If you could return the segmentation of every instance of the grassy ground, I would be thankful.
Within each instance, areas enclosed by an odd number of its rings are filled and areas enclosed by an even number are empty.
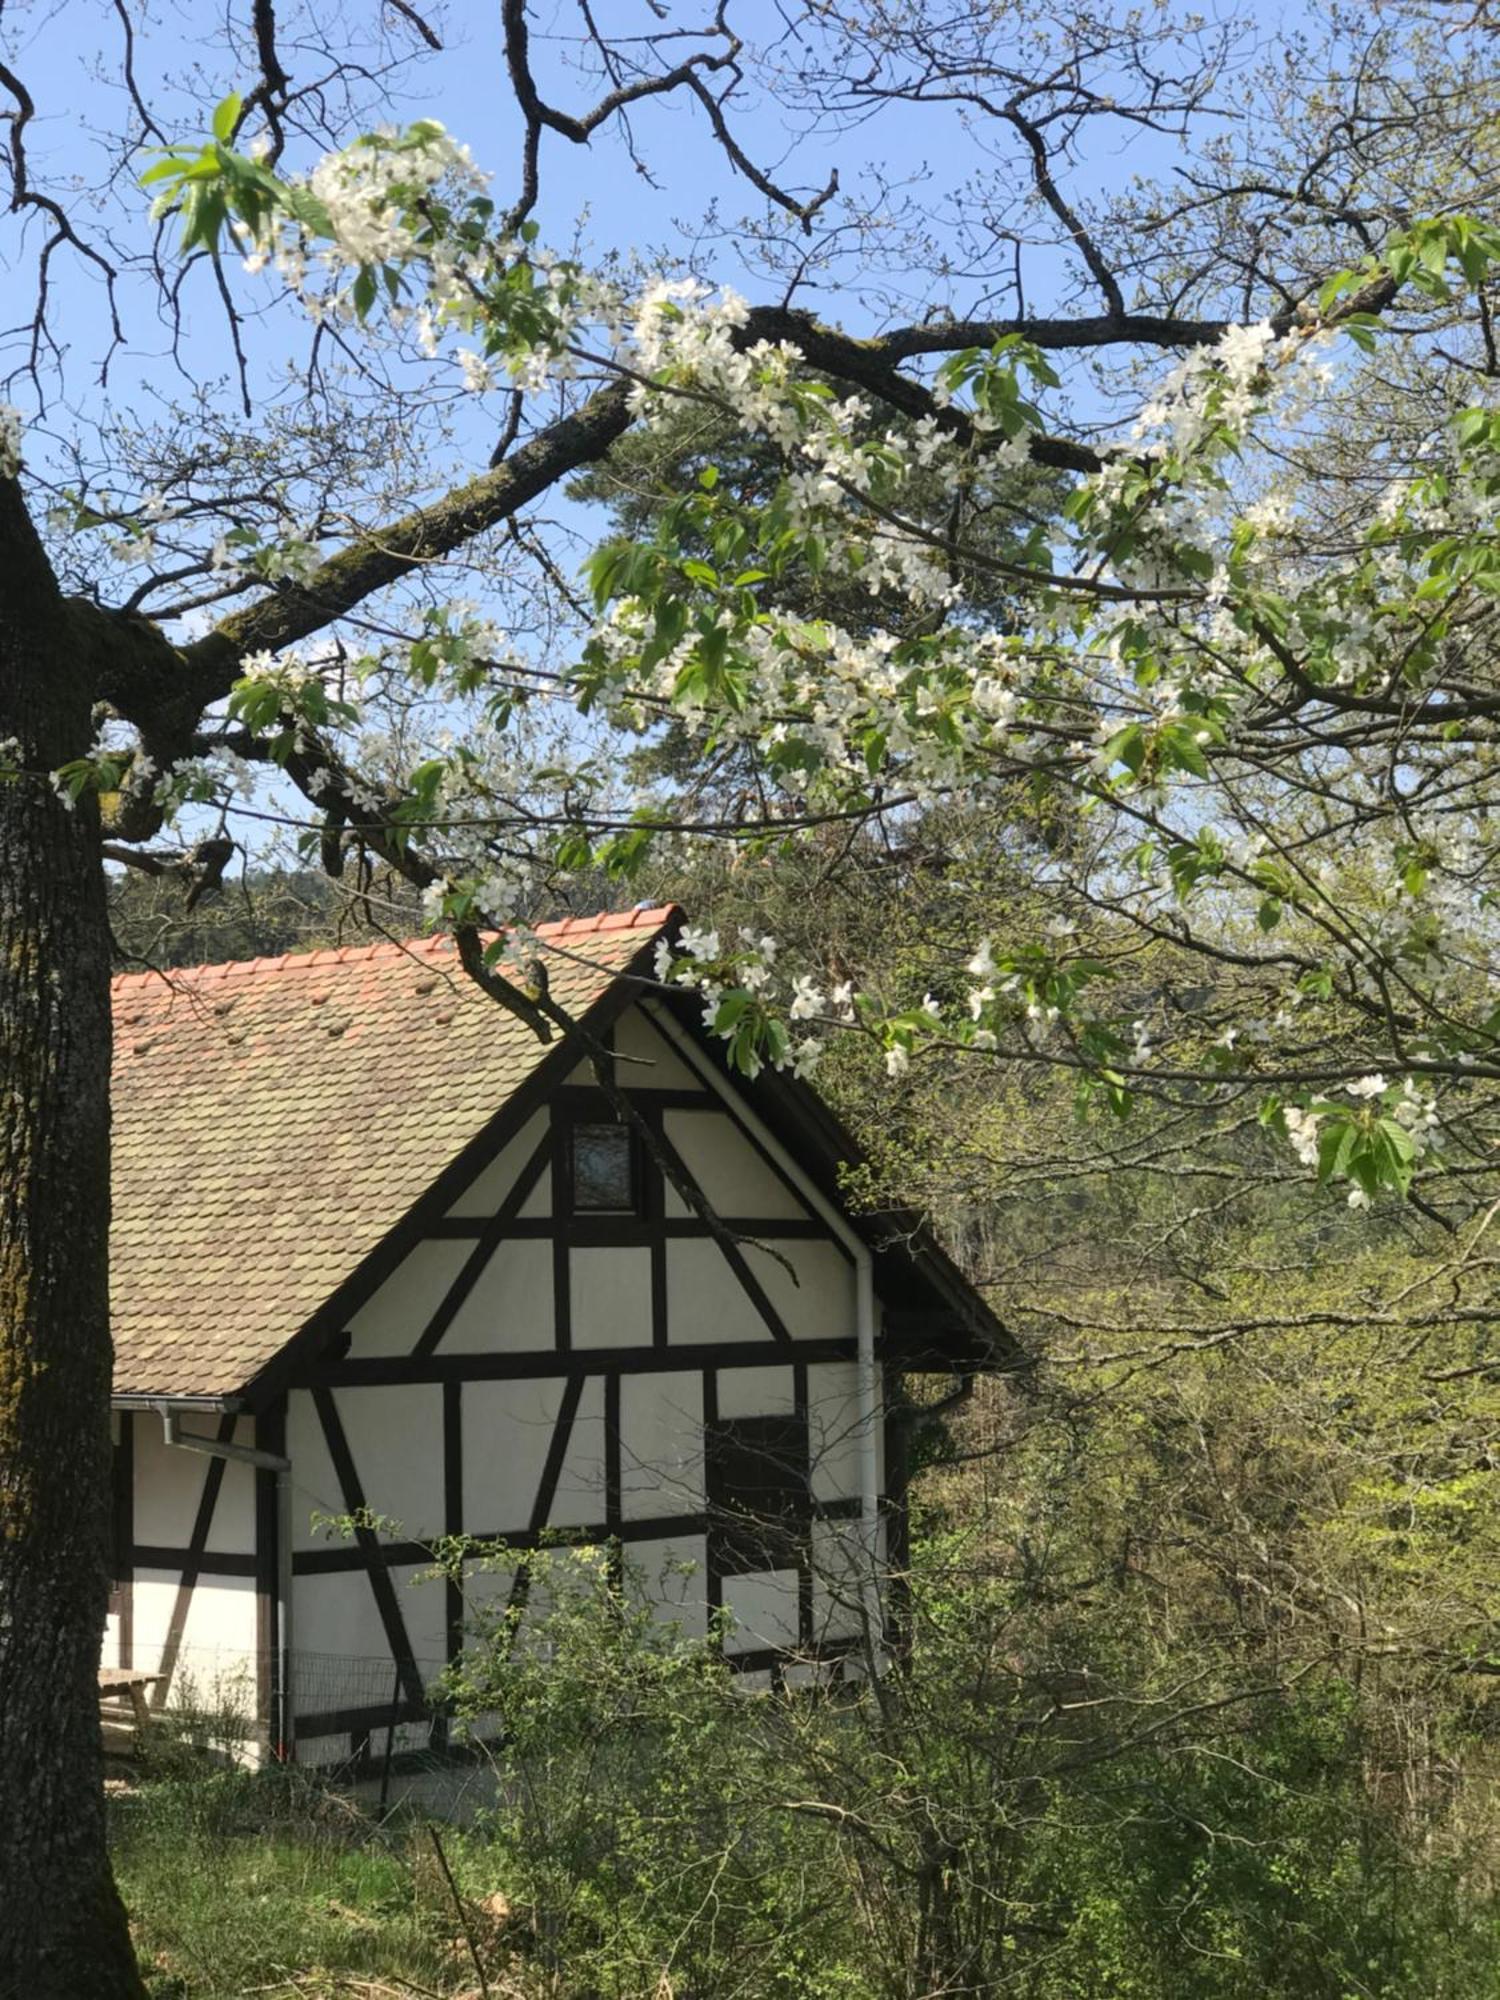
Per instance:
[[[449,1888],[425,1821],[400,1815],[383,1823],[295,1775],[220,1773],[145,1778],[112,1796],[113,1856],[153,2000],[330,1999],[354,1995],[373,2000],[480,1995],[481,1987],[466,1932],[479,1950],[495,2000],[519,1991],[507,1973],[506,1905],[484,1874],[484,1850],[451,1829],[442,1829],[442,1849],[459,1887],[461,1910]]]

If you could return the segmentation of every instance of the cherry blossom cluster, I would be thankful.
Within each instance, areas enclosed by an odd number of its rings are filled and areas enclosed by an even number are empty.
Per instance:
[[[704,1028],[730,1044],[732,1054],[747,1075],[755,1076],[766,1066],[804,1078],[812,1076],[823,1050],[823,1040],[813,1029],[855,1024],[858,1002],[851,982],[835,982],[826,987],[807,972],[789,972],[777,965],[779,949],[776,937],[741,926],[735,940],[724,940],[718,930],[687,925],[673,942],[663,938],[656,947],[655,972],[658,982],[690,987],[701,1000]]]
[[[953,552],[922,521],[918,477],[956,491],[1029,463],[1043,418],[1031,397],[1056,383],[1044,359],[1013,338],[951,356],[926,379],[927,414],[882,426],[868,397],[834,393],[793,340],[753,340],[744,298],[679,276],[608,282],[498,226],[474,162],[438,126],[371,135],[293,186],[245,180],[239,211],[251,264],[271,259],[314,310],[367,324],[377,312],[481,395],[503,374],[529,388],[565,379],[584,361],[621,370],[644,425],[697,398],[773,449],[782,473],[769,503],[748,505],[707,475],[651,546],[607,546],[589,566],[597,616],[569,686],[582,710],[642,734],[674,719],[708,746],[750,752],[790,824],[811,813],[886,814],[1042,779],[1094,817],[1093,890],[1120,920],[1156,930],[1195,917],[1248,966],[1269,937],[1296,968],[1273,993],[1270,957],[1253,1019],[1223,1028],[1197,1061],[1205,1078],[1253,1084],[1271,1040],[1345,1005],[1378,1022],[1393,983],[1431,1032],[1406,1036],[1412,1062],[1461,1059],[1489,1029],[1463,1023],[1493,926],[1473,883],[1489,862],[1489,839],[1403,798],[1387,732],[1293,735],[1279,720],[1337,695],[1379,706],[1393,684],[1415,701],[1446,675],[1499,586],[1500,418],[1462,411],[1440,462],[1401,477],[1338,556],[1304,554],[1295,494],[1239,471],[1257,444],[1274,446],[1317,400],[1373,333],[1354,306],[1377,268],[1343,274],[1288,328],[1238,326],[1177,362],[1074,490],[1016,578],[1014,614],[991,630],[967,612]],[[1074,938],[1046,935],[1004,949],[976,939],[960,994],[895,1011],[778,961],[773,939],[687,931],[659,976],[700,990],[706,1020],[742,1067],[811,1068],[821,1035],[853,1021],[879,1038],[894,1076],[928,1043],[1004,1056],[1051,1048],[1116,1112],[1160,1061],[1169,1027],[1135,1003],[1111,1004],[1108,977]],[[436,916],[502,924],[532,883],[538,844],[499,839],[496,814],[551,785],[564,829],[546,863],[610,866],[649,846],[648,822],[601,765],[541,781],[454,750],[425,762],[390,809],[445,851],[430,900]],[[1347,1180],[1357,1201],[1407,1184],[1441,1129],[1438,1097],[1379,1050],[1348,1087],[1268,1097],[1265,1121],[1326,1179]],[[1494,233],[1452,217],[1387,245],[1382,272],[1438,296],[1451,265],[1471,284],[1500,252]],[[428,617],[408,665],[418,684],[476,694],[499,642],[455,607]],[[871,618],[843,625],[786,609],[782,579],[827,571],[868,593]],[[241,705],[318,728],[316,678],[293,689],[258,662]],[[1491,740],[1476,726],[1450,752],[1408,733],[1397,763],[1482,776]],[[1356,898],[1332,840],[1345,823],[1366,828]]]

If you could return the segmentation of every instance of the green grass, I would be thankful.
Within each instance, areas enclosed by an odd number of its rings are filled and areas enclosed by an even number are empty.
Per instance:
[[[352,1995],[457,1995],[478,1989],[457,1913],[423,1823],[409,1819],[377,1823],[340,1798],[295,1775],[218,1773],[150,1780],[111,1802],[114,1861],[153,2000],[241,2000],[241,1996],[299,1996],[299,2000]],[[443,1847],[464,1894],[478,1903],[498,1886],[484,1880],[484,1851],[445,1827]],[[494,1922],[479,1908],[470,1917],[496,1975],[506,1954],[495,1946]]]

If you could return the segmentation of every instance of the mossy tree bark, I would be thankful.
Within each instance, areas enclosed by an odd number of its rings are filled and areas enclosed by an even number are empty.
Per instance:
[[[91,750],[96,702],[129,723],[160,768],[191,752],[204,710],[228,691],[245,649],[282,646],[320,630],[367,596],[481,533],[604,452],[632,419],[623,386],[602,390],[480,478],[329,559],[305,587],[270,593],[188,647],[175,647],[152,622],[61,594],[15,478],[0,471],[0,2000],[144,2000],[105,1845],[96,1677],[107,1605],[110,1519],[108,1404],[112,1362],[108,1313],[110,954],[97,801],[65,807],[48,774]],[[131,842],[152,838],[160,819],[147,800],[110,833]]]
[[[0,479],[0,766],[20,773],[0,777],[0,2000],[133,2000],[144,1994],[106,1852],[96,1676],[108,1594],[110,1347],[107,1296],[109,1193],[109,940],[95,812],[65,807],[45,774],[87,750],[93,735],[88,665],[64,639],[67,624],[54,581],[13,482]]]

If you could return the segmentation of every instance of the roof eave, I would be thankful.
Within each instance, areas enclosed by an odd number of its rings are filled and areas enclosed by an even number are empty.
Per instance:
[[[246,1408],[241,1394],[197,1395],[158,1391],[131,1391],[113,1393],[110,1399],[111,1408],[120,1411],[158,1411],[165,1408],[190,1410],[194,1409],[231,1415]]]

